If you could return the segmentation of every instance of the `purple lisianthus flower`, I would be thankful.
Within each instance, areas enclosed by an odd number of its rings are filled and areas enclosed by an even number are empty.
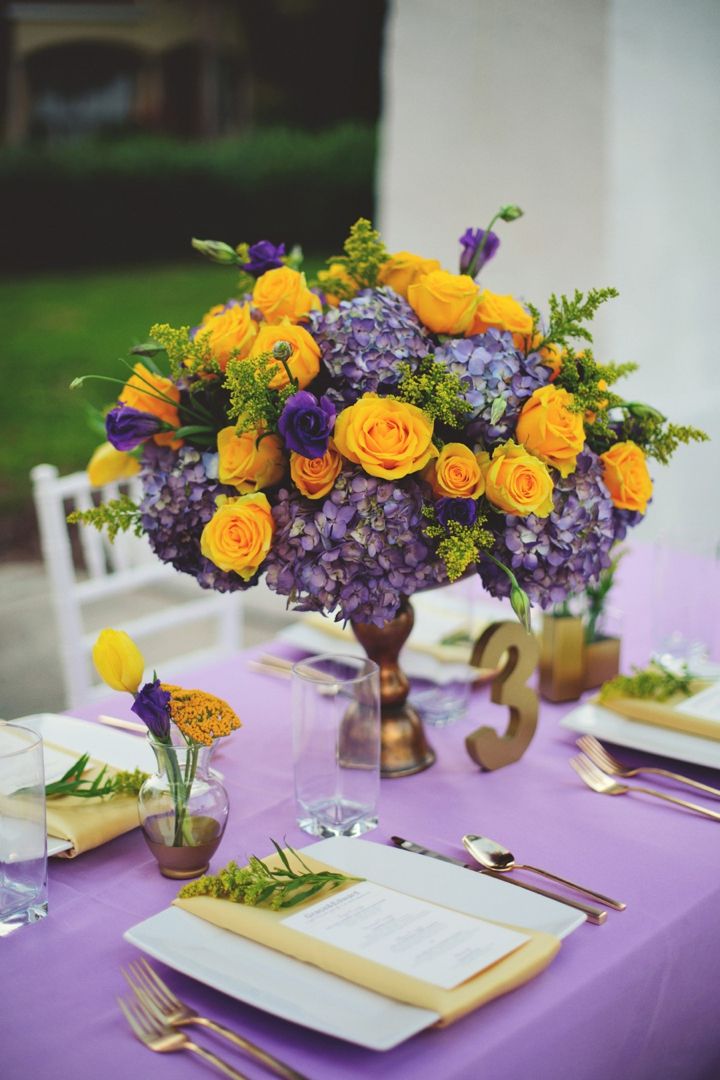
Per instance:
[[[454,521],[464,526],[469,526],[475,523],[477,516],[477,504],[476,499],[456,497],[440,497],[435,504],[435,510],[437,519],[440,524],[447,526],[450,521]]]
[[[268,241],[264,240],[251,245],[248,252],[249,257],[247,262],[241,265],[243,270],[257,277],[269,270],[284,266],[285,244],[275,245]]]
[[[325,396],[318,399],[309,391],[299,391],[290,397],[286,402],[278,422],[278,429],[288,449],[308,458],[316,459],[322,457],[327,450],[329,438],[335,422],[336,414],[335,405]]]
[[[126,405],[119,403],[107,415],[105,419],[106,432],[108,440],[118,451],[131,451],[160,431],[163,425],[157,416],[147,412],[141,411]]]
[[[459,239],[463,249],[460,258],[460,272],[468,274],[474,279],[482,268],[496,254],[501,240],[492,230],[486,231],[478,228],[476,229],[468,228]]]
[[[169,705],[172,695],[167,691],[162,689],[159,678],[146,684],[139,691],[131,708],[134,713],[147,725],[149,732],[155,739],[164,741],[169,737],[170,729],[170,720]]]

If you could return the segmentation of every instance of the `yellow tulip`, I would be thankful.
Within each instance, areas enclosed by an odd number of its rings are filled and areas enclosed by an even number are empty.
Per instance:
[[[98,446],[93,454],[86,471],[91,484],[95,487],[99,487],[114,481],[128,478],[137,474],[140,470],[140,465],[137,459],[129,453],[115,449],[108,441]]]
[[[92,650],[93,661],[100,677],[114,690],[136,693],[142,680],[145,664],[143,656],[128,634],[123,631],[106,628],[100,632]]]

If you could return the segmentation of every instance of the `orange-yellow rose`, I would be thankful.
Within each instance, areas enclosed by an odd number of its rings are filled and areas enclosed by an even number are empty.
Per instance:
[[[465,332],[467,336],[483,333],[490,328],[511,332],[516,348],[525,348],[528,336],[532,333],[533,323],[532,317],[515,298],[509,295],[494,294],[488,290],[482,290],[472,321]]]
[[[407,299],[422,323],[435,333],[450,334],[459,334],[464,332],[472,320],[478,302],[479,294],[477,286],[471,278],[466,275],[455,275],[439,268],[426,274],[408,287]]]
[[[96,488],[112,482],[129,478],[140,472],[140,464],[137,458],[126,452],[118,450],[107,441],[96,448],[87,466],[87,474],[90,484]]]
[[[469,447],[462,443],[447,443],[440,452],[438,458],[427,466],[424,475],[436,495],[449,497],[476,498],[483,494],[485,487],[484,476],[477,456]]]
[[[180,399],[180,391],[171,380],[151,372],[141,361],[134,365],[133,374],[125,385],[118,399],[128,406],[153,415],[176,428],[180,426],[180,421],[177,405]],[[176,439],[172,430],[154,435],[153,440],[160,445],[169,445],[175,449],[182,446],[182,440]]]
[[[420,408],[390,397],[381,397],[373,393],[367,393],[352,405],[342,411],[337,418],[334,433],[336,446],[343,456],[362,467],[370,475],[391,479],[398,479],[423,468],[439,453],[432,442],[434,424]]]
[[[645,455],[642,449],[631,441],[614,444],[608,451],[599,456],[603,466],[603,480],[611,496],[613,503],[617,508],[640,512],[644,514],[653,491],[653,484],[649,474]]]
[[[257,333],[257,324],[251,315],[250,304],[228,306],[222,305],[218,312],[216,307],[207,313],[196,336],[196,340],[203,340],[208,343],[213,357],[224,372],[231,354],[236,353],[235,358],[241,359],[247,356]]]
[[[253,304],[261,311],[267,323],[276,323],[285,317],[296,323],[307,316],[312,309],[320,310],[321,305],[317,296],[308,289],[304,274],[287,266],[268,270],[257,279],[253,292]]]
[[[539,517],[547,517],[553,509],[553,482],[548,469],[542,462],[512,441],[508,441],[503,445],[495,448],[491,459],[485,454],[485,493],[488,500],[496,507],[506,513],[517,516],[526,516],[532,513]]]
[[[424,275],[442,269],[438,260],[425,258],[407,251],[402,251],[394,254],[383,264],[379,271],[378,280],[380,284],[388,286],[407,299],[409,286],[418,282]]]
[[[346,298],[345,291],[341,297],[332,293],[331,281],[338,281],[347,286],[349,293],[348,298],[356,294],[358,288],[356,283],[342,263],[332,262],[327,270],[320,270],[317,275],[318,285],[322,288],[327,304],[332,307],[337,307],[342,299]]]
[[[574,397],[566,391],[551,384],[537,389],[525,403],[519,417],[515,434],[517,440],[542,461],[556,468],[564,478],[575,470],[577,458],[585,443],[585,434],[582,414],[569,410]]]
[[[254,493],[231,498],[218,497],[216,511],[201,533],[201,553],[222,571],[235,571],[245,581],[251,579],[264,560],[271,546],[274,529],[274,523],[269,502],[263,493]]]
[[[294,452],[290,455],[290,471],[292,480],[303,495],[311,499],[318,499],[329,493],[333,486],[342,466],[342,458],[335,445],[334,441],[330,438],[327,450],[322,457],[311,459]]]
[[[305,328],[291,323],[284,319],[279,325],[261,325],[250,354],[251,359],[267,352],[272,352],[274,345],[280,341],[286,341],[292,348],[292,353],[286,362],[293,377],[297,380],[299,389],[304,389],[318,375],[320,368],[320,349],[313,337]],[[278,360],[276,373],[270,383],[271,389],[280,389],[289,384],[288,376],[284,366]]]
[[[217,443],[219,456],[218,469],[218,477],[221,483],[233,486],[241,493],[255,492],[278,483],[285,470],[282,442],[278,435],[268,434],[262,437],[258,443],[259,431],[254,429],[237,436],[235,426],[229,426],[218,432]]]

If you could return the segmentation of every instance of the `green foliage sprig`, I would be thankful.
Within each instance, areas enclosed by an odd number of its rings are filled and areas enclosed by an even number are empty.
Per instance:
[[[288,851],[299,864],[303,873],[292,868],[285,852],[275,840],[271,839],[283,866],[274,869],[255,856],[251,856],[247,867],[242,868],[233,860],[216,875],[206,875],[184,886],[179,893],[180,898],[207,896],[252,906],[267,905],[275,910],[293,907],[304,902],[325,889],[332,890],[347,883],[364,880],[329,871],[311,871],[303,861],[298,853],[288,846]]]
[[[373,229],[372,224],[369,220],[360,217],[351,228],[350,233],[344,244],[344,255],[327,259],[328,265],[335,263],[342,265],[356,284],[358,289],[371,288],[376,287],[379,270],[389,257],[387,250],[377,230]],[[329,292],[342,298],[353,295],[355,290],[348,290],[347,283],[338,278],[329,277],[323,281],[323,288]]]
[[[89,754],[85,753],[77,759],[61,778],[46,785],[45,792],[47,797],[70,796],[85,798],[97,798],[118,795],[137,795],[148,774],[138,769],[131,771],[120,771],[112,776],[107,776],[107,766],[103,766],[101,771],[93,780],[82,778],[89,761]]]
[[[607,597],[615,582],[615,576],[620,562],[626,553],[626,549],[619,549],[607,568],[601,571],[596,584],[588,584],[585,589],[585,595],[587,603],[585,630],[585,641],[590,644],[598,639],[598,623],[604,611]]]
[[[653,458],[663,465],[667,464],[680,444],[709,441],[710,436],[703,430],[690,425],[677,425],[670,422],[661,414],[647,406],[628,402],[622,406],[624,414],[619,422],[613,423],[612,428],[607,432],[603,426],[596,432],[591,429],[588,433],[588,440],[593,449],[600,454],[608,449],[614,441],[632,441],[642,448],[648,457]]]
[[[692,691],[693,678],[684,664],[679,673],[673,672],[656,662],[644,669],[633,667],[633,675],[619,675],[604,684],[599,695],[599,701],[605,701],[619,697],[640,698],[663,702],[677,694],[689,695]]]
[[[566,346],[573,339],[579,338],[592,343],[592,334],[585,324],[591,321],[602,304],[620,295],[614,287],[597,289],[591,289],[585,294],[579,290],[575,290],[573,297],[551,294],[548,304],[550,313],[548,328],[542,339],[539,347],[551,344]],[[540,312],[531,305],[528,305],[537,327],[540,320]]]
[[[275,431],[285,403],[298,389],[295,379],[280,389],[271,389],[270,384],[277,374],[279,361],[270,351],[254,357],[252,363],[242,363],[228,364],[223,385],[230,395],[230,403],[227,410],[228,417],[237,421],[237,433],[241,434],[251,430],[262,429],[266,432]]]
[[[78,510],[68,514],[67,521],[71,524],[79,523],[91,525],[99,531],[107,530],[108,539],[112,542],[119,532],[133,531],[134,535],[139,536],[143,534],[140,509],[128,495],[122,495],[101,505],[85,510]]]
[[[190,337],[190,329],[186,326],[175,328],[165,323],[153,325],[150,330],[151,339],[167,352],[171,375],[174,380],[182,379],[186,380],[202,371],[220,376],[223,370],[213,356],[205,335],[197,335],[193,338]]]
[[[451,520],[445,525],[437,520],[435,508],[426,504],[421,511],[428,521],[423,530],[428,538],[437,542],[437,553],[444,563],[450,582],[457,581],[471,565],[478,560],[482,551],[489,549],[494,544],[494,538],[491,532],[485,528],[487,518],[485,513],[478,504],[477,519],[472,525],[465,525]]]
[[[431,355],[420,360],[414,370],[410,363],[403,362],[398,365],[401,376],[397,389],[396,396],[402,400],[416,406],[424,411],[426,415],[451,427],[461,427],[470,414],[472,410],[464,396],[460,378],[435,360]]]

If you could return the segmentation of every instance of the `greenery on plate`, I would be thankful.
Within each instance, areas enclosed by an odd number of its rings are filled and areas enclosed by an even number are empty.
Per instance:
[[[660,664],[655,663],[642,670],[634,666],[632,675],[619,675],[605,683],[600,691],[599,698],[601,702],[620,697],[627,697],[645,699],[661,702],[666,701],[677,694],[689,695],[692,691],[693,678],[684,664],[679,673],[671,671]]]

